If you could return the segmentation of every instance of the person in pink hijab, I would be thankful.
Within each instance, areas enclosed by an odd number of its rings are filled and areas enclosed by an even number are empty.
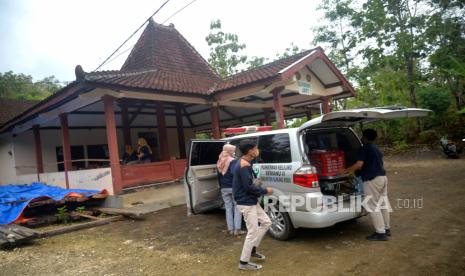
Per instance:
[[[238,161],[234,159],[236,146],[228,144],[223,145],[223,150],[219,156],[217,164],[219,183],[222,197],[224,202],[226,212],[226,216],[227,228],[229,233],[235,235],[240,235],[246,232],[241,230],[242,222],[242,216],[234,200],[232,190],[232,184],[233,178],[232,169]]]

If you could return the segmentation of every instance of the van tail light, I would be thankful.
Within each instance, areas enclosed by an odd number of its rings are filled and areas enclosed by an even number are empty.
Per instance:
[[[318,188],[319,186],[317,171],[316,171],[315,167],[311,166],[303,166],[297,170],[293,175],[293,183],[300,186],[310,188]]]

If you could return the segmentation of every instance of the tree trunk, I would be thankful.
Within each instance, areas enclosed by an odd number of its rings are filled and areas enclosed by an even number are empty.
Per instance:
[[[414,59],[410,57],[408,57],[407,60],[407,74],[409,86],[409,95],[411,103],[413,107],[417,107],[417,103],[415,87],[414,78]]]

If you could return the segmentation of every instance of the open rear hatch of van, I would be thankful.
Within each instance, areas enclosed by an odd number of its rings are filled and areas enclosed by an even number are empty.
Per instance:
[[[338,170],[356,163],[356,155],[361,143],[356,135],[350,128],[344,127],[338,128],[334,127],[329,129],[311,129],[304,132],[303,139],[305,154],[311,165],[315,167],[317,171],[319,184],[322,193],[326,195],[338,196],[341,195],[348,195],[356,193],[356,179],[350,177],[346,175],[339,175]]]
[[[307,122],[301,126],[299,130],[302,136],[302,141],[305,154],[310,164],[316,167],[318,174],[318,178],[321,191],[324,195],[341,196],[353,194],[358,192],[357,184],[360,184],[356,178],[345,175],[338,175],[339,169],[348,167],[352,165],[356,162],[357,151],[362,144],[350,127],[358,123],[367,123],[387,119],[418,117],[427,116],[431,111],[426,109],[393,107],[382,107],[380,108],[370,108],[339,111],[328,113]]]
[[[310,129],[334,127],[350,127],[358,123],[366,123],[381,120],[402,118],[423,117],[428,115],[431,111],[431,110],[415,108],[395,107],[377,107],[375,108],[367,108],[346,110],[331,112],[323,115],[317,118],[315,118],[303,124],[300,128],[301,131]]]

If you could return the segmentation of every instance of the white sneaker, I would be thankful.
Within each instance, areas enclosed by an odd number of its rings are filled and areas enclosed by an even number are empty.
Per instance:
[[[264,266],[250,262],[249,262],[246,264],[239,263],[239,269],[242,270],[258,270],[262,268]]]
[[[235,236],[247,234],[247,231],[241,230],[234,230],[234,234]]]

